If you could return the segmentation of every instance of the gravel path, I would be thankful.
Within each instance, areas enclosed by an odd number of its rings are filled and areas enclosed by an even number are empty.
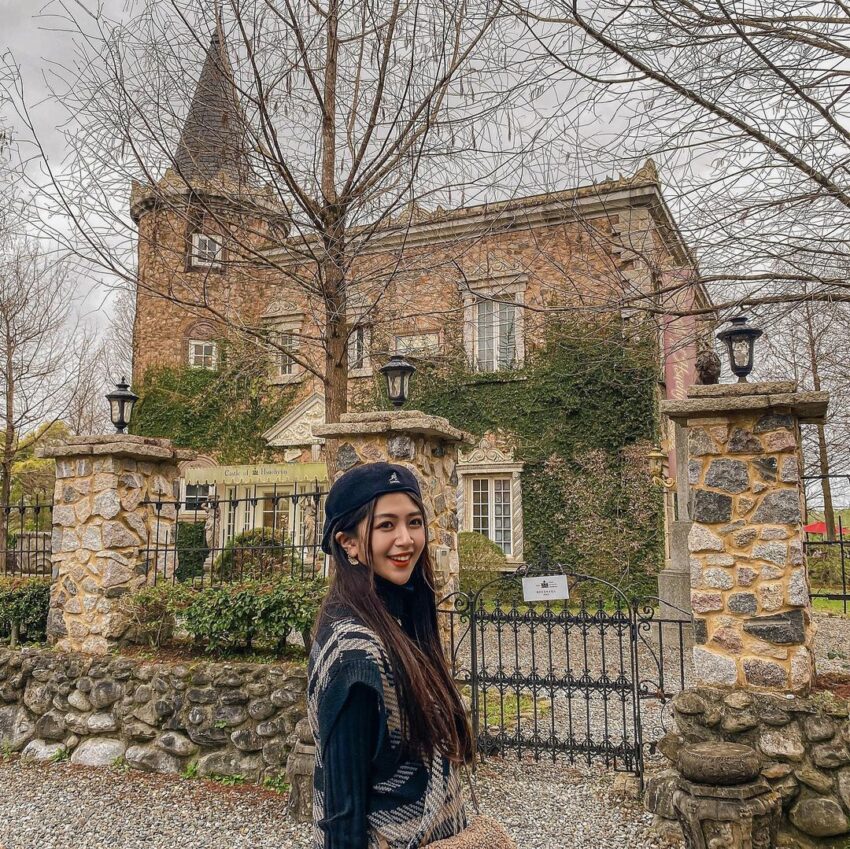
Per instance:
[[[289,822],[284,813],[285,797],[250,786],[227,788],[212,782],[185,781],[175,777],[82,768],[67,764],[41,765],[26,764],[16,758],[0,763],[0,846],[6,849],[172,849],[176,846],[191,846],[195,849],[306,849],[310,846],[309,827]],[[475,781],[482,811],[502,820],[522,849],[599,849],[627,846],[637,849],[653,849],[660,844],[648,830],[650,818],[635,801],[616,798],[612,792],[616,774],[601,769],[507,759],[490,761],[479,768]]]
[[[229,788],[212,782],[182,780],[176,777],[75,767],[68,764],[34,765],[13,758],[0,763],[0,849],[170,849],[187,844],[197,849],[309,849],[310,827],[290,822],[285,815],[285,797],[253,786]],[[637,803],[614,792],[619,775],[600,766],[572,765],[563,759],[538,763],[509,754],[505,759],[491,758],[479,767],[476,781],[482,810],[502,820],[523,849],[612,849],[623,846],[651,849],[662,845],[649,829],[650,818]],[[818,631],[815,643],[819,670],[850,671],[850,619],[817,615]],[[484,666],[520,668],[526,674],[549,660],[549,636],[544,632],[519,641],[500,654],[495,641],[485,638]],[[622,671],[619,651],[607,642],[615,637],[605,632],[605,663],[600,640],[580,641],[580,663],[569,663],[576,672],[586,664],[596,674]],[[642,702],[645,743],[657,738],[670,723],[669,709],[650,699]],[[589,703],[580,696],[575,705],[583,722],[573,722],[576,733],[584,728],[588,709],[594,740],[601,736],[604,705],[594,695]],[[556,698],[555,717],[560,734],[569,734],[564,694]],[[681,656],[677,638],[664,644],[661,652],[676,670]],[[640,672],[654,667],[651,655],[659,650],[656,633],[647,637],[655,652],[639,651]],[[566,647],[555,644],[553,660],[566,666]],[[608,730],[616,741],[616,722]]]

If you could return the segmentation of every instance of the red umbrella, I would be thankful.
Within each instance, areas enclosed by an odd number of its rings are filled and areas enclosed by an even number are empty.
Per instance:
[[[818,522],[814,522],[804,526],[803,530],[807,533],[825,535],[827,531],[826,523],[822,521]],[[846,534],[850,532],[850,528],[843,528],[841,533]],[[838,530],[837,526],[835,530]]]

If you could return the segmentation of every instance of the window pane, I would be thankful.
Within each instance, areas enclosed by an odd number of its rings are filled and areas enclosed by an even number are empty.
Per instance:
[[[214,369],[216,366],[216,358],[217,348],[215,342],[197,341],[190,341],[189,346],[189,365],[197,368]]]
[[[489,488],[487,479],[472,479],[472,528],[473,532],[480,533],[490,538],[489,507]]]
[[[350,336],[348,351],[350,369],[362,369],[365,365],[365,327],[357,327]]]
[[[187,484],[185,488],[185,509],[188,511],[195,511],[203,509],[205,504],[209,498],[211,486],[204,484]]]
[[[293,332],[283,332],[278,335],[277,343],[285,350],[278,352],[278,367],[280,376],[294,375],[296,362],[285,352],[295,350],[295,341]]]
[[[516,359],[516,306],[512,303],[501,301],[498,305],[498,336],[499,340],[498,357],[498,369],[512,369]]]
[[[477,367],[478,371],[493,371],[495,367],[495,337],[494,314],[494,303],[490,301],[478,301],[477,306]]]
[[[263,527],[269,531],[269,535],[282,539],[284,534],[288,533],[289,527],[289,506],[290,500],[284,496],[268,496],[263,499]]]
[[[193,247],[192,262],[204,265],[213,265],[219,263],[221,256],[221,242],[220,238],[206,234],[199,234],[194,234],[192,241]]]
[[[238,503],[236,500],[236,488],[228,488],[227,493],[226,531],[225,543],[235,536],[236,524],[236,516]]]
[[[494,534],[493,539],[507,556],[512,553],[511,527],[511,479],[506,479],[497,479],[493,480],[494,490]]]

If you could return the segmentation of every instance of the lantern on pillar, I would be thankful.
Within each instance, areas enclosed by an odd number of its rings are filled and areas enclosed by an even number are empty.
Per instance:
[[[746,376],[751,372],[753,365],[754,342],[764,333],[760,328],[748,325],[746,316],[742,315],[731,320],[731,326],[717,334],[717,338],[726,345],[729,358],[731,371],[738,377],[738,382],[746,382]]]
[[[650,473],[652,482],[654,485],[664,489],[671,489],[676,486],[676,481],[664,475],[664,464],[667,458],[667,453],[659,446],[653,446],[646,456],[650,463]]]
[[[134,406],[138,398],[130,389],[123,376],[120,381],[116,384],[116,388],[105,396],[110,406],[110,417],[117,433],[125,433],[127,427],[130,422]]]
[[[380,369],[386,380],[388,397],[395,407],[400,408],[407,400],[409,393],[410,376],[416,371],[416,367],[397,354],[392,356],[389,362]]]

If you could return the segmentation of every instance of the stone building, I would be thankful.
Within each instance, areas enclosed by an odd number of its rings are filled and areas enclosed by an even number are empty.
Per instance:
[[[514,381],[532,352],[542,346],[551,318],[620,322],[624,335],[647,320],[627,309],[629,296],[657,292],[659,298],[676,283],[678,303],[707,305],[707,295],[694,281],[694,263],[663,198],[657,169],[649,160],[635,174],[558,192],[448,210],[425,210],[415,204],[382,224],[353,262],[347,294],[349,407],[361,410],[375,404],[378,369],[392,353],[403,353],[419,364],[460,359],[472,377],[483,373],[490,380]],[[305,240],[293,231],[287,215],[268,188],[255,183],[239,131],[246,121],[231,79],[231,66],[222,36],[213,37],[172,165],[157,183],[132,186],[131,215],[138,228],[138,284],[134,336],[134,384],[138,390],[157,368],[217,370],[234,324],[256,340],[273,339],[276,345],[257,361],[272,389],[289,392],[290,408],[262,434],[269,448],[262,458],[245,457],[242,467],[224,467],[211,449],[187,470],[185,495],[196,504],[206,496],[206,484],[224,485],[232,496],[322,478],[322,440],[312,434],[312,426],[325,420],[322,385],[303,364],[323,364],[321,310],[303,286],[293,282],[310,271],[303,259]],[[459,468],[460,529],[480,531],[498,544],[511,562],[524,560],[522,462],[510,432],[481,433],[481,443],[462,456]],[[656,337],[658,398],[682,397],[692,378],[697,332],[682,320],[652,328]],[[669,518],[686,518],[686,510],[668,501]],[[246,527],[257,519],[234,515],[232,526]],[[670,440],[671,467],[675,465],[675,448]]]

